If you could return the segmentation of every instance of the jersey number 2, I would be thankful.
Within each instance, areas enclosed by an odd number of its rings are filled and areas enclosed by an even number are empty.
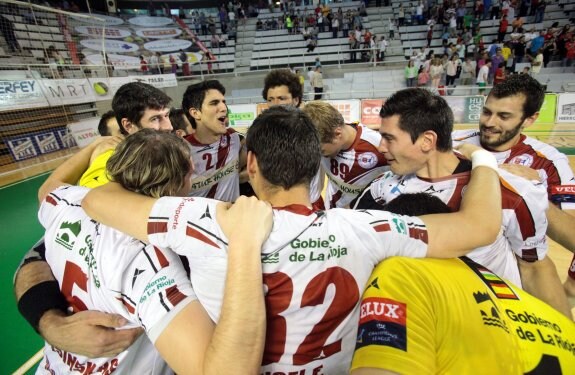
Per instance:
[[[355,279],[352,274],[340,267],[331,267],[314,277],[305,288],[300,304],[300,308],[322,305],[325,299],[327,289],[332,284],[335,289],[333,300],[320,321],[316,324],[299,345],[293,356],[293,365],[304,365],[316,359],[328,357],[341,351],[341,339],[326,345],[326,341],[332,333],[351,312],[359,299],[359,290]],[[281,271],[269,274],[264,274],[263,279],[269,290],[266,299],[268,321],[266,343],[266,349],[263,360],[263,365],[279,362],[285,350],[287,331],[287,322],[281,313],[288,309],[292,300],[294,287],[291,278]]]

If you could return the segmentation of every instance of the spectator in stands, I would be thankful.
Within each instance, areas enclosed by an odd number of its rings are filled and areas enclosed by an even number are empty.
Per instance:
[[[431,86],[435,88],[438,88],[442,77],[445,71],[442,62],[440,58],[437,57],[432,60],[429,72],[431,80]]]
[[[200,12],[199,17],[199,21],[201,28],[201,32],[203,36],[208,35],[208,26],[205,14],[202,12]]]
[[[323,87],[323,79],[321,66],[316,66],[315,70],[312,75],[312,77],[310,81],[310,83],[314,90],[315,96],[314,95],[314,100],[318,100],[322,99]]]
[[[490,19],[498,19],[500,16],[500,0],[492,0],[491,7]]]
[[[379,60],[382,61],[383,61],[385,57],[385,53],[387,49],[389,43],[385,40],[385,36],[381,36],[381,39],[379,43]]]
[[[175,57],[173,56],[175,55],[170,54],[169,57],[169,61],[171,68],[171,73],[173,74],[177,74],[178,65]]]
[[[504,14],[500,21],[498,32],[498,39],[497,37],[498,42],[502,43],[504,41],[507,30],[509,25],[508,22],[506,14],[505,16]]]
[[[543,49],[541,48],[535,53],[535,57],[531,59],[531,75],[534,77],[538,74],[543,66]]]
[[[17,52],[22,50],[19,45],[15,35],[13,22],[8,19],[4,16],[0,14],[0,30],[2,33],[6,42],[12,53]]]
[[[433,37],[433,24],[429,24],[428,26],[426,40],[427,38],[427,48],[430,48],[431,44],[431,41]]]
[[[100,136],[121,136],[122,134],[119,127],[114,111],[110,110],[102,115],[98,125],[98,132]]]
[[[157,53],[152,53],[152,54],[149,59],[150,70],[152,74],[161,74],[160,61],[160,56],[161,56],[159,52],[155,52]]]
[[[262,19],[258,19],[256,22],[256,31],[260,31],[263,30],[263,24],[261,20]]]
[[[417,86],[419,87],[423,87],[427,85],[429,81],[429,74],[427,70],[424,65],[421,65],[419,68],[418,73],[418,77]]]
[[[488,82],[489,73],[492,64],[491,59],[487,58],[486,57],[485,63],[479,70],[476,81],[477,85],[480,87],[479,92],[479,94],[483,94],[484,90],[485,91],[484,87],[486,86]]]
[[[465,60],[462,66],[462,69],[460,77],[460,84],[464,86],[468,86],[473,85],[476,72],[476,62],[468,55]]]
[[[493,82],[493,77],[495,76],[496,72],[500,65],[501,64],[505,62],[505,60],[502,54],[502,49],[498,47],[496,49],[496,53],[495,55],[491,57],[492,62],[492,66],[490,70],[490,75],[489,82]]]
[[[139,56],[140,62],[140,64],[139,69],[141,74],[145,74],[144,75],[149,73],[148,63],[144,56],[142,55]]]
[[[575,59],[575,38],[573,34],[568,34],[565,38],[566,42],[565,43],[565,54],[563,58],[562,59],[561,66],[566,67],[570,67]]]
[[[555,54],[557,49],[556,46],[555,38],[553,37],[552,39],[546,40],[542,49],[543,57],[543,67],[547,67],[547,65],[550,61],[552,56]]]
[[[306,46],[307,48],[306,52],[308,52],[309,53],[314,51],[317,46],[317,40],[316,38],[313,34],[308,38]]]
[[[179,51],[179,58],[182,64],[182,75],[185,76],[189,76],[190,74],[190,69],[188,61],[188,54],[181,49]]]
[[[547,4],[545,0],[540,0],[538,4],[537,5],[535,12],[535,17],[534,21],[535,23],[539,23],[543,22],[544,18],[545,9]]]
[[[415,81],[417,77],[418,73],[418,69],[415,65],[413,60],[410,59],[407,66],[405,67],[404,74],[406,81],[406,86],[409,87],[415,87]]]
[[[494,81],[493,79],[493,84],[496,85],[504,81],[506,77],[505,67],[505,63],[503,62],[501,62],[495,72]]]
[[[463,30],[464,28],[464,18],[466,14],[466,9],[465,2],[463,1],[459,1],[456,12],[456,22],[457,30]]]
[[[544,31],[541,31],[538,36],[534,38],[531,42],[530,49],[529,47],[529,52],[532,57],[535,57],[540,49],[543,47],[545,40],[544,34],[545,35]]]
[[[340,25],[338,17],[333,17],[331,22],[331,26],[333,38],[338,38],[338,34]]]
[[[522,14],[518,14],[514,20],[512,22],[512,33],[517,32],[522,32],[523,28],[524,21],[521,15]]]
[[[405,10],[402,3],[401,2],[398,11],[398,23],[400,27],[403,26],[404,26],[405,20]]]
[[[213,34],[211,38],[211,48],[214,49],[219,48],[219,44],[220,40],[218,35],[217,34]]]
[[[446,87],[455,87],[455,81],[457,77],[458,70],[461,71],[461,62],[458,54],[454,53],[449,60],[446,65]],[[451,91],[448,91],[448,94],[451,94]]]
[[[355,36],[355,32],[349,32],[349,36],[348,40],[350,52],[350,63],[354,63],[357,62],[357,49],[359,48],[360,44],[358,40],[357,40]]]
[[[46,51],[46,56],[53,75],[53,78],[58,79],[63,78],[63,71],[65,63],[64,57],[59,53],[53,45],[50,45]]]

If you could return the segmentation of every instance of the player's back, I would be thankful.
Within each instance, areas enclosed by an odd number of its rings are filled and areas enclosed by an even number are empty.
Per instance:
[[[274,228],[262,250],[262,259],[268,319],[267,335],[262,374],[278,372],[339,374],[347,373],[355,345],[360,293],[374,266],[384,257],[396,255],[422,257],[426,254],[425,228],[417,218],[410,222],[386,212],[365,212],[337,209],[315,212],[304,206],[294,205],[274,210]],[[193,288],[199,299],[214,320],[218,319],[223,294],[227,261],[227,246],[225,238],[215,219],[215,202],[195,199],[191,201],[163,197],[155,205],[150,215],[149,228],[162,228],[166,233],[149,233],[150,242],[159,246],[169,245],[175,252],[188,257]],[[182,226],[182,218],[188,222]]]
[[[130,323],[129,327],[139,326],[135,323],[134,314],[137,304],[133,301],[125,286],[130,283],[134,286],[137,274],[132,280],[133,269],[129,267],[134,264],[138,255],[145,248],[144,244],[113,229],[99,224],[90,219],[81,208],[81,201],[89,189],[78,187],[69,187],[53,191],[40,206],[39,219],[46,229],[45,239],[46,259],[74,313],[87,310],[95,310],[123,315]],[[37,371],[60,373],[143,373],[158,374],[169,373],[169,369],[146,335],[142,335],[127,350],[112,358],[89,358],[57,349],[46,343],[44,350],[45,355]]]

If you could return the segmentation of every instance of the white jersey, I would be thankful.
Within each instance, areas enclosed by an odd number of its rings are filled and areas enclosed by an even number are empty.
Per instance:
[[[552,146],[525,135],[521,135],[520,142],[508,150],[503,152],[492,152],[495,156],[499,164],[520,164],[538,170],[540,174],[546,181],[548,195],[548,199],[558,205],[563,209],[567,209],[571,210],[575,209],[575,178],[567,157]],[[478,130],[462,130],[451,133],[455,145],[463,142],[480,145],[480,134]]]
[[[310,202],[312,202],[315,208],[320,209],[325,209],[323,199],[321,195],[323,189],[324,181],[324,174],[320,167],[317,173],[311,181],[310,184]]]
[[[70,186],[57,189],[47,196],[40,208],[39,219],[46,230],[45,236],[46,258],[61,289],[70,304],[72,312],[94,310],[118,314],[127,319],[129,323],[126,328],[143,327],[148,335],[142,335],[125,351],[112,358],[90,358],[58,349],[46,343],[44,349],[44,357],[36,373],[69,374],[108,374],[112,373],[153,374],[172,373],[155,348],[153,344],[164,328],[179,311],[196,298],[182,263],[175,253],[145,244],[113,229],[92,221],[81,208],[81,202],[89,188]]]
[[[328,183],[325,198],[325,202],[326,208],[341,207],[347,207],[353,199],[358,196],[369,183],[377,176],[389,169],[385,157],[377,149],[381,140],[381,135],[377,131],[361,126],[355,126],[356,132],[356,136],[353,143],[349,149],[340,151],[334,158],[322,157],[321,162],[323,168],[328,178]]]
[[[424,257],[427,250],[427,230],[421,219],[394,215],[384,211],[363,212],[341,209],[316,212],[304,206],[294,205],[274,210],[274,229],[262,249],[262,262],[267,311],[267,336],[261,373],[326,374],[348,374],[355,345],[361,292],[374,266],[387,257],[394,256]],[[151,211],[148,225],[149,241],[156,246],[168,246],[178,253],[188,258],[194,289],[200,301],[216,322],[219,316],[223,295],[227,264],[227,240],[216,221],[216,202],[208,199],[167,197],[158,200]],[[390,305],[386,307],[390,314],[394,313],[394,306]]]
[[[228,129],[226,134],[222,135],[218,141],[208,145],[198,142],[193,134],[184,138],[192,145],[192,158],[194,165],[194,170],[192,176],[192,190],[189,196],[206,197],[228,202],[234,202],[239,196],[239,158],[241,147],[241,142],[239,133],[232,129]]]
[[[543,258],[546,254],[548,249],[546,239],[547,222],[545,215],[548,203],[544,186],[540,184],[536,185],[529,181],[500,169],[503,214],[501,231],[493,244],[478,248],[467,254],[468,257],[499,275],[510,280],[518,286],[522,286],[516,258],[514,254],[526,261],[532,262]],[[413,174],[401,176],[388,172],[377,179],[363,192],[354,204],[354,208],[362,209],[373,208],[375,204],[384,204],[394,199],[400,194],[424,192],[438,197],[454,211],[458,211],[466,187],[469,182],[471,163],[466,160],[461,160],[460,165],[453,175],[436,179],[428,179],[420,178]]]

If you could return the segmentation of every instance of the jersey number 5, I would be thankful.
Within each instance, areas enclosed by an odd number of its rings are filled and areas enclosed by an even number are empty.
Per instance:
[[[322,305],[325,299],[327,289],[331,284],[336,290],[332,301],[322,318],[312,329],[298,347],[293,356],[293,365],[304,365],[316,359],[330,356],[341,351],[341,338],[326,345],[327,339],[355,307],[359,299],[359,290],[355,278],[347,271],[340,267],[331,267],[314,277],[305,288],[300,304],[300,308]],[[285,350],[287,331],[287,320],[280,314],[288,309],[292,300],[294,287],[291,278],[281,271],[269,274],[264,274],[263,279],[269,290],[266,296],[266,304],[268,324],[267,328],[266,347],[263,360],[263,365],[279,362]]]
[[[87,285],[88,277],[79,266],[74,263],[67,261],[65,266],[63,278],[61,287],[61,291],[64,295],[71,306],[74,313],[82,311],[88,310],[84,302],[80,300],[80,298],[73,294],[73,286],[76,285],[82,290],[87,293]]]

